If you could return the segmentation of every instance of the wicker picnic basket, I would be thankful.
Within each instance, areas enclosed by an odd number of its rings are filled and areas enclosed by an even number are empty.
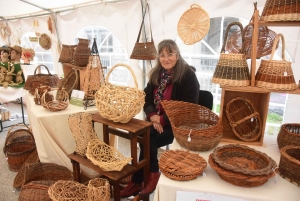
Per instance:
[[[41,105],[46,109],[50,111],[55,112],[63,110],[67,108],[69,103],[69,96],[67,92],[64,89],[60,88],[52,88],[51,91],[48,91],[48,90],[44,92],[41,98]],[[49,93],[54,90],[57,90],[57,93],[61,93],[60,98],[60,100],[56,100],[49,101],[47,102],[46,98]]]
[[[177,27],[178,34],[182,41],[187,45],[191,45],[203,39],[208,32],[210,27],[210,18],[207,12],[198,5],[193,3],[190,7],[190,9],[183,13],[179,20]]]
[[[169,150],[162,153],[159,160],[159,167],[161,172],[167,177],[174,180],[179,181],[188,181],[196,178],[201,175],[207,166],[207,163],[204,158],[203,158],[197,154],[193,153],[188,152],[190,151],[176,150]]]
[[[296,146],[300,146],[300,124],[296,123],[287,123],[289,124],[284,124],[282,125],[278,135],[277,137],[277,141],[279,149],[280,149],[285,146],[292,145]]]
[[[65,181],[61,180],[56,182],[52,185],[50,187],[48,190],[48,194],[50,198],[54,201],[72,200],[73,201],[84,201],[88,200],[88,187],[83,184],[79,183],[75,181]]]
[[[110,185],[108,181],[108,180],[101,178],[96,178],[94,179],[89,181],[88,186],[88,200],[99,201],[110,201]]]
[[[272,52],[271,56],[269,60],[262,60],[255,77],[255,84],[257,87],[261,87],[274,90],[293,90],[297,89],[297,85],[296,85],[293,73],[292,66],[292,62],[288,61],[285,60],[285,45],[284,36],[281,34],[277,34],[276,38],[273,45]],[[280,37],[281,38],[282,44],[282,60],[273,60],[273,57],[275,52],[276,46],[279,42]]]
[[[280,148],[281,156],[279,166],[279,175],[298,186],[300,186],[300,146],[286,146],[281,149]]]
[[[251,101],[244,97],[236,97],[232,99],[226,104],[226,115],[233,132],[240,140],[245,141],[255,141],[261,137],[262,131],[261,126],[262,128],[262,121],[259,114]]]
[[[49,180],[42,180],[38,181],[32,181],[27,184],[22,186],[19,196],[18,201],[51,201],[50,196],[49,198],[48,191],[49,187],[55,183],[55,181]]]
[[[222,123],[220,118],[214,112],[207,108],[196,104],[180,101],[167,101],[163,100],[161,104],[165,111],[170,121],[172,128],[173,133],[178,143],[182,146],[195,151],[206,151],[211,149],[217,146],[221,139],[223,131]]]
[[[262,185],[267,182],[269,178],[273,177],[278,171],[278,169],[275,169],[274,172],[273,172],[268,175],[255,175],[257,176],[250,175],[234,172],[224,169],[215,162],[212,156],[212,154],[210,154],[208,162],[213,169],[217,172],[220,178],[227,182],[237,186],[244,187],[257,187]]]
[[[224,35],[222,48],[221,51],[219,59],[213,75],[212,82],[218,84],[222,85],[235,86],[249,86],[250,84],[250,77],[248,65],[246,59],[245,50],[244,37],[242,37],[242,46],[238,54],[232,54],[225,53],[225,46],[228,36],[228,34],[232,26],[236,25],[240,27],[241,33],[243,33],[243,27],[241,23],[239,22],[233,22],[228,25]]]
[[[300,21],[300,2],[297,0],[267,0],[264,6],[264,7],[261,18],[259,19],[262,21]]]
[[[60,83],[59,81],[58,88],[63,88],[68,93],[68,97],[71,97],[72,90],[77,87],[78,83],[79,75],[78,76],[78,71],[75,68],[71,69],[65,77],[65,78],[62,79]],[[64,96],[64,92],[62,90],[58,90],[56,96],[56,100],[61,100]]]
[[[139,113],[144,105],[145,101],[145,95],[144,91],[138,89],[138,84],[135,75],[130,66],[120,63],[113,66],[107,74],[105,79],[106,85],[102,86],[95,94],[96,106],[101,116],[107,119],[111,120],[115,122],[126,123],[137,114]],[[114,69],[119,66],[122,66],[128,69],[131,73],[133,77],[135,85],[135,88],[130,87],[126,86],[118,86],[111,84],[108,80],[110,75]]]
[[[13,186],[15,188],[19,188],[24,184],[25,180],[25,164],[28,163],[37,163],[39,162],[39,158],[38,155],[37,150],[34,150],[24,163],[22,165],[14,179]]]
[[[258,151],[252,148],[243,145],[235,144],[230,144],[228,145],[224,145],[220,147],[217,147],[211,155],[214,161],[221,167],[226,170],[247,175],[257,176],[258,175],[267,175],[271,174],[276,167],[277,166],[275,161],[264,153]]]
[[[126,165],[133,159],[131,158],[127,158],[121,154],[118,150],[113,147],[108,145],[102,141],[98,139],[93,139],[89,141],[87,148],[86,155],[88,159],[90,159],[93,164],[97,165],[105,171],[121,171],[125,165]]]

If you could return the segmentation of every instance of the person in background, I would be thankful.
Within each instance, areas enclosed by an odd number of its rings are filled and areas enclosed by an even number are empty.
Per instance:
[[[25,65],[29,65],[31,60],[32,62],[35,55],[35,51],[33,49],[29,48],[22,48],[22,52],[21,57],[24,62]]]
[[[143,171],[142,169],[134,173],[131,180],[125,188],[120,193],[121,197],[128,197],[139,194],[141,196],[151,194],[155,189],[159,179],[160,175],[157,156],[159,147],[162,147],[172,143],[174,138],[170,122],[165,112],[160,103],[163,100],[172,100],[183,101],[198,104],[199,89],[200,87],[195,72],[195,68],[187,64],[182,57],[176,43],[172,40],[163,40],[158,45],[158,53],[157,64],[150,72],[149,82],[144,90],[145,94],[146,94],[145,99],[144,111],[148,120],[152,122],[153,124],[150,129],[150,173],[146,184],[144,184]],[[139,162],[144,158],[143,153],[143,144],[140,144],[140,149]]]

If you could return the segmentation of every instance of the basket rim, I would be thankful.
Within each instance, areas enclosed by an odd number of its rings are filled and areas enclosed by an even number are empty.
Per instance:
[[[280,149],[281,157],[285,157],[286,158],[290,161],[298,165],[300,165],[300,160],[298,160],[295,158],[291,156],[287,153],[288,150],[295,149],[300,150],[300,146],[288,145],[289,146],[284,146],[284,147]]]

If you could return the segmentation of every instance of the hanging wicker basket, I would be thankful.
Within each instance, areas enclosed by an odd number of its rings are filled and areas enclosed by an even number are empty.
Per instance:
[[[39,38],[39,43],[40,45],[43,49],[48,50],[50,49],[52,44],[51,39],[47,34],[43,33]]]
[[[194,4],[190,6],[190,9],[185,12],[184,13],[179,20],[177,27],[178,34],[182,41],[187,45],[192,45],[199,41],[201,41],[205,36],[208,32],[210,27],[210,18],[207,12],[198,5]]]
[[[289,124],[284,124],[282,125],[278,135],[277,137],[277,141],[279,149],[283,148],[285,146],[292,145],[296,146],[300,146],[300,124],[296,123],[287,123]]]

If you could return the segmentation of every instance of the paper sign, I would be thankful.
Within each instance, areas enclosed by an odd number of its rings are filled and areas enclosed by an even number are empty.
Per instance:
[[[248,200],[231,197],[218,195],[216,194],[205,193],[197,192],[178,191],[177,191],[176,194],[176,201],[248,201]]]
[[[72,90],[70,101],[70,104],[78,106],[83,107],[84,91],[74,90]]]

